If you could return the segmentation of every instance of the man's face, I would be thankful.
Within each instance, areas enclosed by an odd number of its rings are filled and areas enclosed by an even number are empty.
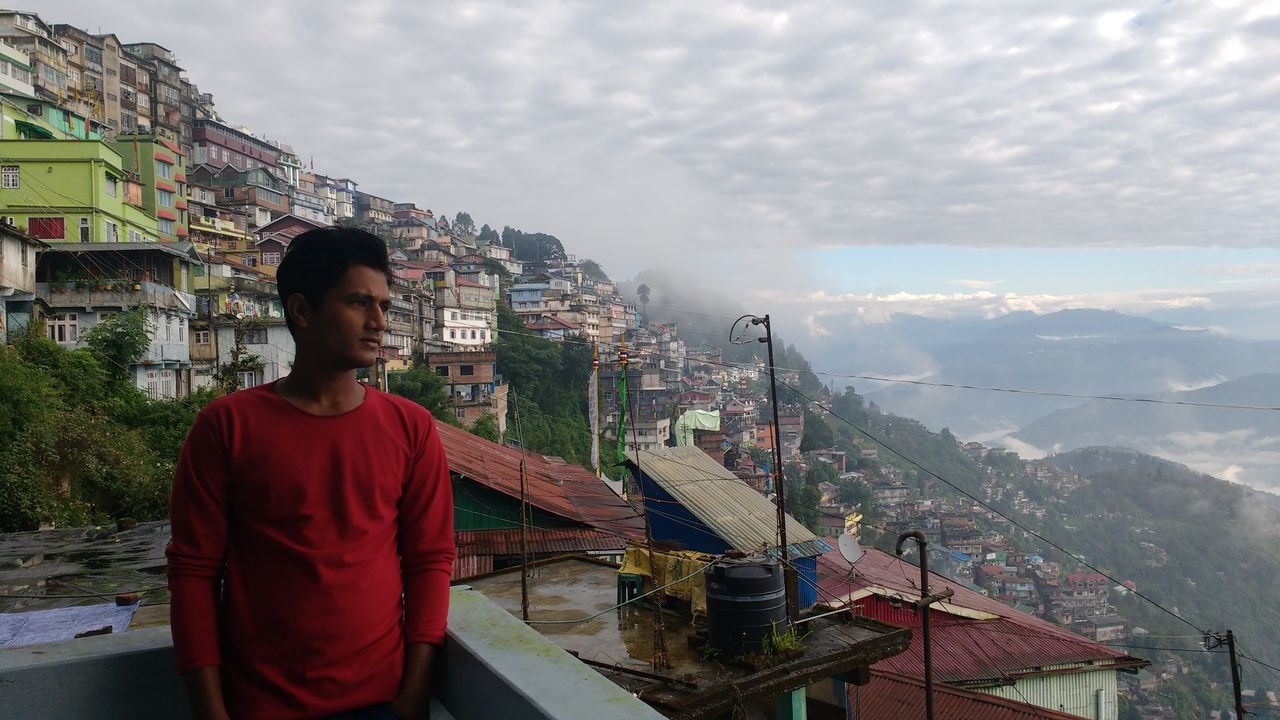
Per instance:
[[[337,284],[326,293],[320,306],[312,309],[304,330],[309,340],[308,345],[326,358],[328,362],[343,369],[354,369],[374,365],[386,327],[386,313],[390,305],[389,289],[385,276],[379,270],[358,265],[350,268]]]

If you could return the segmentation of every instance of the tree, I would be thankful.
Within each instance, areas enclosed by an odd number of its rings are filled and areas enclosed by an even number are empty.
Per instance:
[[[608,276],[600,265],[595,261],[591,259],[585,259],[579,264],[584,276],[595,280],[606,281],[610,280]]]
[[[254,371],[262,366],[262,360],[259,356],[248,351],[246,340],[246,334],[261,328],[261,323],[256,318],[234,318],[234,341],[230,353],[230,362],[222,363],[215,371],[213,377],[216,388],[225,395],[240,389],[240,373]]]
[[[641,283],[636,290],[638,298],[642,305],[642,314],[647,314],[647,304],[650,299],[651,289],[647,284]]]
[[[789,515],[811,530],[817,532],[819,516],[818,506],[821,500],[821,491],[818,487],[818,475],[814,475],[814,469],[802,473],[799,465],[793,463],[785,466],[784,471],[786,482],[786,510]]]
[[[498,444],[501,440],[496,416],[490,412],[484,412],[467,430],[477,436]]]
[[[445,378],[432,371],[429,365],[421,362],[416,362],[410,370],[388,373],[388,388],[391,393],[404,397],[426,408],[437,420],[456,425],[457,421],[453,408],[452,400],[449,395]]]
[[[524,262],[538,264],[567,257],[562,242],[556,237],[542,233],[526,233],[507,226],[502,230],[501,244],[511,249],[514,257]]]
[[[455,216],[454,227],[459,233],[471,235],[475,234],[475,225],[469,213],[460,210]]]
[[[501,238],[497,231],[496,231],[487,224],[484,224],[480,230],[477,240],[481,244],[501,244]]]
[[[804,431],[799,450],[805,452],[831,448],[836,446],[836,437],[824,417],[810,410],[806,409],[804,413]]]
[[[107,372],[110,388],[115,391],[126,385],[132,385],[132,365],[142,358],[150,344],[150,333],[152,326],[145,307],[140,306],[108,316],[87,332],[84,339],[90,351],[99,361]]]

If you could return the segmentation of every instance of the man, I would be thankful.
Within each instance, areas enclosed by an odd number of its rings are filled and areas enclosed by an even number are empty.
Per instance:
[[[355,229],[327,228],[308,232],[294,239],[277,272],[278,290],[297,353],[288,377],[217,399],[201,411],[185,442],[171,499],[172,540],[167,550],[174,647],[196,718],[420,718],[426,713],[433,665],[445,632],[449,583],[454,555],[451,486],[443,450],[430,413],[418,405],[358,383],[355,370],[375,364],[390,303],[386,246],[378,237]]]

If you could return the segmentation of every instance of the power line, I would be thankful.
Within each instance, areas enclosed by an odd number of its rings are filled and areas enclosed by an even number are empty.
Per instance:
[[[905,455],[865,429],[840,415],[824,404],[808,396],[790,384],[783,382],[783,384],[809,403],[824,410],[832,416],[845,423],[872,441],[901,458],[911,465],[962,494],[1032,536],[1047,544],[1114,583],[1121,584],[1118,580],[1077,556],[1056,543],[1001,512],[996,508]],[[1132,593],[1185,624],[1203,633],[1202,629],[1137,590],[1131,590]]]

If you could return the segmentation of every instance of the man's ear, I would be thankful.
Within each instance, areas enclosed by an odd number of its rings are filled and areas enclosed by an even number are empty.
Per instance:
[[[313,313],[313,309],[305,297],[302,293],[293,293],[286,299],[285,306],[285,311],[290,319],[295,328],[305,328],[309,326],[309,321]]]

